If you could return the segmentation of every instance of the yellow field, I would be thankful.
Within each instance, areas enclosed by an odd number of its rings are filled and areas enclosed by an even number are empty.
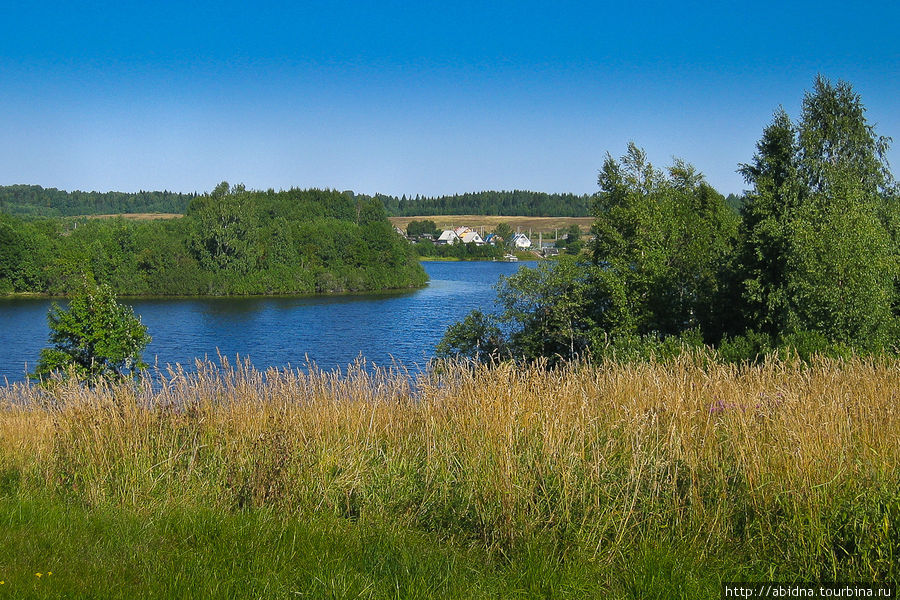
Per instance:
[[[538,217],[516,216],[460,215],[427,215],[407,217],[388,217],[391,224],[405,230],[410,221],[417,220],[433,220],[438,228],[448,228],[464,226],[479,230],[483,227],[485,232],[489,233],[500,223],[507,223],[515,230],[520,230],[526,233],[530,232],[534,235],[541,233],[553,240],[558,231],[562,236],[564,231],[576,223],[584,234],[589,231],[593,221],[593,217]],[[86,218],[95,219],[122,218],[139,221],[182,218],[184,215],[176,213],[129,213],[125,214],[108,214],[87,216]]]
[[[479,230],[484,227],[485,232],[489,233],[501,222],[507,223],[515,230],[520,229],[526,233],[530,231],[534,234],[542,233],[552,239],[558,230],[562,236],[563,231],[573,224],[577,224],[584,233],[588,232],[593,221],[593,217],[542,217],[508,216],[466,215],[430,215],[432,216],[388,217],[393,225],[405,230],[410,221],[433,220],[438,228],[447,228],[465,226]]]
[[[185,215],[178,213],[126,213],[124,214],[114,214],[92,215],[86,216],[86,218],[95,219],[122,218],[140,221],[150,220],[171,219],[180,218]]]

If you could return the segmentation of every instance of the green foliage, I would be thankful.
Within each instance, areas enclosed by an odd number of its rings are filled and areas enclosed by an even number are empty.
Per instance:
[[[501,258],[506,252],[503,246],[479,245],[474,242],[464,243],[459,242],[452,244],[433,244],[426,241],[412,245],[419,256],[445,258],[461,260],[480,260]]]
[[[435,236],[440,233],[434,221],[427,219],[422,221],[412,220],[407,226],[407,235],[410,237],[417,237],[426,234]]]
[[[437,347],[437,356],[442,359],[457,356],[478,362],[486,363],[506,355],[506,343],[496,318],[491,315],[487,315],[478,310],[474,310],[462,320],[450,326]]]
[[[603,319],[606,331],[643,335],[677,335],[684,330],[700,327],[709,339],[718,335],[714,314],[716,300],[720,293],[720,273],[728,263],[737,227],[737,219],[724,203],[724,198],[709,186],[692,166],[677,160],[665,175],[647,162],[644,152],[631,143],[625,156],[618,161],[608,156],[598,179],[601,190],[596,199],[594,233],[594,262],[606,270],[603,283],[598,289],[598,310],[613,310],[612,317]]]
[[[514,232],[511,226],[508,223],[502,222],[497,224],[493,232],[496,235],[502,239],[504,246],[509,247],[512,245]]]
[[[56,372],[92,382],[104,379],[119,379],[134,375],[146,366],[141,357],[143,351],[151,340],[146,328],[130,308],[117,302],[110,287],[106,285],[96,285],[91,279],[85,279],[81,290],[71,298],[67,309],[63,309],[54,303],[48,314],[51,347],[43,349],[34,377],[44,377]]]
[[[556,248],[565,249],[568,254],[575,255],[579,254],[585,246],[584,242],[582,240],[582,234],[580,228],[575,224],[569,226],[561,239],[556,242]]]
[[[536,268],[526,268],[509,277],[502,277],[497,285],[498,302],[502,309],[499,315],[486,315],[477,310],[449,328],[438,347],[439,356],[448,357],[457,355],[486,362],[492,358],[510,356],[528,361],[548,356],[550,363],[577,358],[590,348],[595,324],[591,314],[592,306],[593,277],[599,272],[598,268],[577,263],[572,257],[565,256],[554,262],[540,262]]]
[[[738,276],[741,288],[735,293],[744,297],[743,317],[751,327],[775,336],[786,327],[789,316],[789,306],[785,285],[785,280],[791,233],[789,224],[800,204],[803,191],[797,175],[796,155],[797,151],[794,130],[789,118],[783,110],[778,110],[772,124],[765,129],[752,163],[740,166],[740,171],[748,182],[755,186],[748,194],[742,209]]]
[[[821,345],[844,344],[866,351],[878,351],[895,345],[898,333],[897,314],[898,239],[892,226],[897,220],[897,204],[886,160],[887,139],[876,136],[867,119],[859,97],[846,82],[835,85],[818,76],[813,90],[804,99],[801,119],[795,126],[781,109],[764,132],[752,164],[741,166],[741,172],[753,187],[744,203],[738,276],[744,315],[743,325],[788,341],[795,332],[806,340],[814,331],[823,338]]]
[[[517,190],[513,191],[489,191],[433,197],[400,198],[377,194],[374,199],[381,202],[390,216],[445,215],[477,214],[482,215],[586,217],[590,215],[591,197],[588,195],[556,194]]]
[[[731,336],[725,335],[716,348],[719,356],[722,360],[729,363],[756,362],[772,351],[774,347],[773,339],[767,334],[751,330],[739,335]]]
[[[685,353],[703,353],[706,349],[702,335],[699,328],[685,330],[677,335],[662,336],[658,334],[648,334],[640,335],[632,333],[606,334],[599,338],[595,338],[591,347],[591,357],[611,362],[625,363],[642,362],[658,362],[663,363],[671,360]]]
[[[409,244],[394,234],[378,201],[346,193],[316,190],[254,192],[222,182],[211,194],[194,198],[184,218],[148,221],[117,219],[54,219],[24,220],[0,215],[0,238],[6,242],[0,249],[0,292],[33,292],[62,295],[76,291],[85,270],[111,287],[118,295],[169,295],[300,294],[405,288],[424,285],[426,276]]]
[[[165,191],[129,193],[117,192],[88,192],[76,191],[70,192],[33,185],[0,186],[0,212],[20,216],[65,216],[107,214],[152,213],[183,213],[188,205],[197,195],[196,193],[185,194]]]
[[[227,182],[223,182],[208,196],[199,197],[192,202],[189,208],[189,214],[192,218],[193,226],[189,243],[193,253],[203,267],[211,271],[222,271],[227,270],[239,273],[246,273],[257,267],[257,258],[254,252],[254,241],[251,236],[259,227],[256,214],[251,205],[252,198],[241,185],[229,188]]]
[[[552,273],[545,269],[522,273],[501,284],[498,297],[505,310],[496,318],[505,328],[507,350],[515,357],[574,357],[589,348],[595,356],[642,359],[718,343],[721,357],[729,361],[754,360],[771,351],[809,361],[815,354],[842,357],[855,353],[896,352],[900,333],[900,199],[885,157],[889,140],[878,136],[866,120],[862,101],[847,83],[833,85],[820,76],[803,101],[803,113],[796,125],[782,109],[764,131],[752,161],[739,169],[752,188],[743,198],[722,198],[692,166],[678,159],[665,173],[650,165],[644,152],[631,143],[622,159],[608,157],[599,173],[592,231],[593,267],[568,262]],[[577,249],[579,231],[572,230],[564,243]],[[456,329],[454,339],[465,339]]]
[[[509,342],[515,356],[531,360],[546,356],[553,361],[560,359],[573,359],[583,353],[590,345],[591,336],[595,325],[594,314],[595,308],[593,294],[595,287],[593,281],[597,268],[580,264],[571,257],[561,257],[558,261],[538,263],[538,267],[522,269],[512,276],[502,278],[498,284],[498,302],[503,308],[500,320],[510,328]]]

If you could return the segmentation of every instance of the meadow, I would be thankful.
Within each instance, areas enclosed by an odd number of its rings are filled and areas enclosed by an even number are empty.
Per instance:
[[[86,387],[70,380],[49,385],[13,384],[0,389],[0,597],[332,597],[337,598],[718,597],[722,581],[861,581],[897,584],[900,559],[900,363],[887,359],[767,360],[758,365],[725,365],[700,352],[664,362],[568,364],[559,367],[441,363],[413,378],[400,368],[376,370],[358,364],[341,373],[314,369],[257,371],[245,363],[198,364],[196,371],[173,370],[139,383]]]

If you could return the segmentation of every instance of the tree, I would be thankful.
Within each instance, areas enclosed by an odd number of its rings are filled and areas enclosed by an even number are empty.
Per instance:
[[[594,313],[596,308],[593,295],[595,288],[594,278],[599,270],[591,265],[579,263],[574,257],[564,256],[557,261],[540,261],[536,268],[521,269],[514,275],[502,278],[498,284],[498,301],[504,309],[499,319],[510,329],[509,344],[514,356],[531,360],[541,357],[550,358],[552,362],[558,359],[574,359],[589,348],[595,326]]]
[[[569,360],[583,354],[590,346],[595,324],[592,318],[592,278],[599,272],[596,267],[579,263],[572,257],[565,256],[558,261],[539,263],[536,268],[523,268],[510,277],[502,277],[497,285],[498,303],[504,308],[498,315],[485,314],[477,310],[449,328],[438,346],[438,355],[443,357],[460,356],[484,362],[497,357],[504,358],[509,357],[530,361],[543,357],[550,359],[551,365],[561,359]]]
[[[740,295],[743,299],[744,325],[773,337],[786,328],[790,310],[787,293],[787,264],[791,235],[791,224],[806,192],[798,173],[796,131],[784,109],[779,109],[770,125],[765,128],[752,162],[740,165],[739,171],[754,188],[747,194],[741,213],[739,263]]]
[[[200,196],[190,203],[187,214],[194,226],[190,241],[192,251],[201,265],[212,271],[229,270],[240,273],[247,273],[257,266],[257,257],[254,253],[254,235],[258,227],[258,221],[252,197],[242,185],[231,186],[223,180],[209,196]]]
[[[781,109],[758,143],[754,161],[739,170],[753,187],[744,206],[739,267],[746,328],[759,330],[777,340],[810,333],[828,342],[875,350],[894,343],[897,333],[896,313],[898,272],[897,201],[885,155],[889,140],[877,135],[867,121],[860,97],[844,81],[834,85],[820,75],[804,98],[801,118],[795,126]]]
[[[699,327],[711,342],[721,334],[714,318],[722,271],[731,255],[738,219],[728,208],[723,197],[710,186],[693,166],[679,160],[664,173],[649,163],[644,152],[632,143],[619,161],[608,156],[598,177],[600,190],[595,199],[593,262],[605,270],[599,279],[595,297],[599,324],[610,333],[668,336]]]
[[[496,225],[493,232],[495,235],[502,239],[505,246],[510,246],[512,243],[513,231],[511,227],[508,223],[502,222]]]
[[[146,328],[133,313],[132,309],[117,302],[109,286],[95,284],[90,278],[85,278],[81,289],[71,298],[67,309],[63,309],[54,303],[48,314],[51,347],[42,349],[39,363],[33,376],[42,377],[55,372],[68,373],[92,383],[102,380],[123,379],[135,375],[147,366],[142,359],[142,353],[151,340]]]
[[[567,252],[570,254],[579,254],[584,246],[584,244],[581,239],[581,230],[577,224],[572,224],[567,229],[564,237],[557,242],[557,246],[566,248]]]
[[[507,353],[506,342],[495,316],[486,314],[476,309],[466,316],[464,320],[451,325],[436,348],[437,357],[446,358],[456,356],[484,363],[494,359],[502,357]]]
[[[0,220],[0,293],[16,289],[18,282],[18,273],[21,267],[24,252],[21,237],[11,225]]]
[[[417,237],[423,235],[423,234],[434,235],[438,233],[437,226],[433,220],[421,220],[423,221],[413,220],[407,226],[407,235],[410,237]]]

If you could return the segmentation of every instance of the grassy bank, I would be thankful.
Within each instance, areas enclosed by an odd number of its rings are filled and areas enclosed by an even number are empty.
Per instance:
[[[49,391],[23,385],[0,389],[0,526],[10,534],[0,548],[0,580],[25,585],[37,595],[88,595],[101,586],[122,597],[136,595],[280,596],[297,590],[310,596],[361,597],[585,597],[711,597],[722,580],[897,581],[900,550],[900,370],[896,362],[822,361],[806,367],[776,361],[753,367],[721,366],[696,357],[663,364],[575,366],[554,370],[454,366],[410,382],[404,373],[257,372],[246,366],[202,366],[196,374],[172,372],[160,386],[116,387],[89,390],[65,383]]]

